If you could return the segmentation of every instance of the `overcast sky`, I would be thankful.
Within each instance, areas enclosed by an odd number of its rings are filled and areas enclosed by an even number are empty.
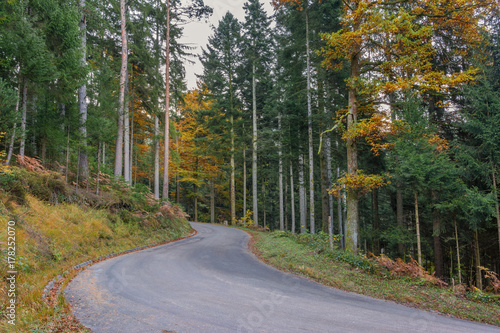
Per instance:
[[[228,11],[232,13],[238,20],[243,21],[245,16],[243,6],[246,0],[204,0],[205,4],[213,8],[213,15],[209,18],[208,23],[203,21],[199,22],[191,22],[184,26],[184,35],[180,42],[197,48],[192,52],[198,55],[201,54],[201,48],[207,44],[209,35],[212,35],[212,26],[217,27],[219,22]],[[197,57],[192,59],[196,62],[194,65],[190,64],[186,64],[186,78],[188,89],[192,89],[196,87],[196,74],[202,74],[202,66]],[[271,0],[260,0],[270,16],[273,12],[273,8],[271,4]],[[190,0],[184,0],[184,2],[188,2]]]

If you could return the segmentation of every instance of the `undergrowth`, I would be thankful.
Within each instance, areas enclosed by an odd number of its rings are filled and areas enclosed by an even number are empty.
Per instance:
[[[99,195],[92,186],[77,187],[66,183],[63,174],[43,169],[14,167],[7,170],[0,170],[0,246],[1,250],[0,279],[0,332],[84,332],[85,330],[75,321],[62,298],[51,307],[42,300],[43,289],[47,283],[60,275],[72,274],[72,267],[83,262],[113,253],[117,253],[144,245],[151,245],[186,236],[192,231],[185,214],[179,207],[171,204],[160,205],[153,197],[146,186],[131,187],[110,177],[101,177]],[[17,283],[16,326],[8,324],[5,315],[8,302],[7,293],[2,292],[7,288],[7,246],[7,221],[16,221],[16,257]]]
[[[454,286],[447,286],[444,282],[429,274],[414,260],[410,257],[405,261],[401,259],[395,261],[385,256],[357,255],[351,252],[340,250],[335,246],[331,250],[327,234],[321,232],[317,235],[305,234],[293,234],[286,232],[279,232],[266,233],[251,231],[254,237],[253,250],[262,259],[268,263],[280,269],[302,275],[329,286],[374,297],[393,301],[422,309],[435,311],[456,317],[500,326],[500,296],[490,292],[482,291],[462,285]],[[490,281],[492,288],[497,286],[498,278],[495,274],[490,274]]]

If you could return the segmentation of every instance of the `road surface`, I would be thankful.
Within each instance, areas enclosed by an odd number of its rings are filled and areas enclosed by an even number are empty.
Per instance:
[[[500,328],[445,317],[396,304],[327,287],[298,276],[281,272],[258,261],[247,249],[249,237],[244,231],[215,225],[192,223],[193,227],[199,232],[196,236],[176,242],[107,260],[92,266],[83,271],[69,284],[64,293],[75,314],[82,324],[98,333],[189,332],[231,333],[244,332],[343,332],[457,332],[500,332]]]

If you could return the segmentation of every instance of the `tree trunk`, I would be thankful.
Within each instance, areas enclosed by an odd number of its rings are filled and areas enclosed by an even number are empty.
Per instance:
[[[262,184],[262,188],[263,206],[263,225],[265,229],[267,225],[266,216],[266,196],[265,187],[265,183]]]
[[[304,158],[302,152],[299,156],[299,198],[300,220],[300,232],[305,234],[306,230],[306,194],[306,190],[304,184]]]
[[[10,141],[8,151],[7,157],[5,163],[6,166],[9,166],[12,158],[14,147],[16,132],[17,122],[15,122],[14,125]],[[18,109],[18,105],[17,104],[16,109]]]
[[[320,159],[321,185],[322,219],[322,231],[326,233],[329,231],[328,216],[330,216],[329,197],[328,191],[329,183],[326,167],[327,162],[326,153],[326,147],[324,147],[322,153],[321,151]]]
[[[119,102],[117,134],[115,157],[115,167],[114,174],[117,179],[123,175],[123,144],[124,136],[123,131],[125,99],[125,89],[127,77],[128,51],[127,41],[126,24],[126,17],[125,0],[120,0],[121,31],[122,43],[122,58],[120,76]]]
[[[374,233],[373,246],[373,250],[374,254],[379,255],[380,253],[380,243],[379,232],[380,226],[379,205],[379,193],[377,189],[374,189],[372,193],[373,213],[373,227]]]
[[[333,250],[333,221],[330,215],[328,218],[328,228],[329,242],[329,246],[330,250]]]
[[[415,212],[416,226],[417,246],[418,259],[418,263],[422,266],[422,254],[421,247],[420,228],[419,214],[418,199],[418,195],[416,191],[414,195],[415,199]]]
[[[439,211],[434,208],[433,211],[433,234],[434,254],[434,258],[436,277],[440,278],[444,278],[443,263],[443,256],[442,249],[440,233],[441,234],[440,218]],[[437,202],[437,193],[434,191],[431,192],[432,199],[435,205]]]
[[[42,165],[45,166],[45,161],[47,158],[47,138],[44,136],[42,139]]]
[[[27,80],[24,80],[23,88],[22,107],[21,131],[21,136],[20,151],[19,155],[20,155],[22,159],[25,155],[26,135],[27,113],[27,91],[28,89]]]
[[[13,131],[11,137],[9,145],[8,152],[6,160],[5,165],[9,166],[13,155],[15,139],[16,135],[17,122],[17,118],[14,123]],[[21,79],[19,79],[18,87],[18,91],[16,103],[16,110],[15,108],[16,114],[16,119],[19,111],[20,100],[21,96]]]
[[[231,158],[230,162],[231,168],[230,190],[231,218],[231,223],[233,226],[236,220],[236,213],[235,190],[235,160],[234,156],[235,152],[234,133],[234,117],[232,114],[230,118],[231,124]]]
[[[307,91],[308,113],[308,126],[309,148],[309,176],[310,212],[310,233],[313,234],[315,233],[315,214],[314,183],[314,161],[313,138],[312,113],[311,83],[310,53],[309,38],[309,13],[306,2],[305,17],[306,15],[306,51],[307,73]]]
[[[325,142],[325,147],[323,147],[319,154],[320,156],[320,171],[321,203],[322,207],[321,212],[322,212],[321,221],[321,230],[326,233],[330,232],[329,231],[328,217],[330,214],[329,197],[328,193],[329,183],[327,172],[327,166],[330,162],[327,157],[327,152],[328,148]],[[321,117],[321,113],[327,115],[325,105],[325,99],[324,84],[323,80],[319,80],[317,89],[318,93],[318,112]],[[323,121],[319,121],[319,132],[323,133],[325,129],[324,127],[328,125]],[[325,135],[325,138],[330,136]]]
[[[235,174],[235,154],[234,131],[234,102],[233,79],[233,68],[230,66],[228,70],[229,81],[230,103],[230,122],[231,130],[230,128],[231,144],[231,155],[230,162],[231,168],[230,191],[231,220],[231,224],[235,225],[234,224],[236,219],[236,211]],[[229,51],[228,58],[232,58],[230,54],[231,50],[226,50]]]
[[[159,181],[160,177],[159,173],[160,165],[160,159],[159,152],[160,148],[159,139],[159,121],[158,116],[154,115],[154,137],[155,135],[154,142],[154,196],[156,200],[159,200],[160,196]]]
[[[194,202],[195,222],[198,222],[198,204],[197,191],[197,187],[198,186],[194,185]]]
[[[253,123],[252,146],[252,185],[253,207],[253,215],[254,225],[258,226],[258,206],[257,167],[257,136],[258,132],[257,125],[257,118],[256,87],[256,73],[255,62],[252,66],[252,89],[253,111]]]
[[[328,212],[323,213],[323,220],[326,221],[324,218],[328,218],[328,215],[332,220],[332,224],[333,222],[334,211],[333,206],[333,196],[327,192],[330,187],[332,183],[332,175],[331,156],[332,150],[331,139],[328,133],[324,138],[324,148],[322,156],[324,160],[323,162],[322,169],[326,168],[326,170],[322,170],[322,172],[326,172],[326,174],[322,174],[322,181],[324,185],[323,195],[326,195],[326,203],[323,197],[323,205],[327,204]],[[327,116],[328,111],[323,101],[323,113]]]
[[[454,220],[455,234],[456,242],[457,260],[458,274],[459,280],[459,284],[462,284],[461,262],[460,254],[459,243],[458,232],[456,215],[454,215]]]
[[[131,159],[130,140],[130,129],[129,106],[129,87],[128,70],[128,66],[127,68],[126,76],[125,93],[124,118],[124,178],[127,183],[131,184],[131,179],[132,181],[130,169],[131,162],[130,157]]]
[[[493,186],[495,201],[496,215],[497,221],[497,225],[499,241],[499,258],[500,256],[500,208],[499,204],[497,186],[495,169],[493,167],[492,169],[492,174]]]
[[[247,208],[247,174],[246,155],[246,148],[244,145],[243,150],[243,215],[241,216],[245,217],[246,216]]]
[[[279,208],[280,226],[280,230],[283,231],[285,230],[284,215],[284,202],[283,179],[283,163],[282,154],[281,131],[281,114],[279,114],[278,117],[278,130],[279,140],[278,144],[279,148]]]
[[[325,154],[327,173],[328,184],[327,189],[330,187],[333,181],[332,176],[332,172],[331,157],[332,149],[331,140],[329,134],[325,139]],[[333,222],[334,211],[333,202],[334,197],[330,194],[328,196],[329,207],[330,213],[329,215]],[[325,113],[327,113],[326,107],[325,109]]]
[[[134,119],[135,115],[134,108],[134,93],[133,89],[132,89],[132,93],[128,95],[132,97],[132,101],[130,111],[130,158],[129,173],[130,181],[132,185],[134,184],[133,179],[134,179],[133,175],[134,157],[134,132],[135,128]],[[136,155],[136,166],[137,164],[137,153]],[[133,88],[133,82],[132,84],[132,88]],[[132,74],[133,76],[133,71]]]
[[[136,150],[135,155],[135,163],[136,167],[134,177],[134,183],[136,186],[137,182],[138,170],[137,165],[138,167],[138,153]],[[131,167],[131,172],[133,173],[134,169],[133,171],[133,164]],[[132,151],[133,153],[133,150]]]
[[[215,223],[215,187],[214,180],[215,179],[211,178],[210,185],[210,217],[211,215],[210,221],[211,223]]]
[[[70,127],[68,126],[67,140],[66,155],[66,162],[65,177],[65,181],[68,182],[69,165],[70,161]]]
[[[337,201],[338,217],[339,234],[341,235],[340,241],[340,245],[342,249],[345,249],[346,242],[345,241],[345,230],[343,226],[344,225],[342,209],[342,198],[340,190],[339,189]],[[341,167],[337,166],[337,178],[340,178],[340,168]],[[338,141],[337,144],[338,146]]]
[[[99,195],[100,177],[100,163],[99,163],[101,156],[101,142],[99,142],[98,147],[98,153],[97,162],[98,160],[97,167],[96,184],[96,195]]]
[[[37,134],[36,130],[38,129],[36,116],[37,112],[37,109],[35,108],[31,111],[33,111],[33,113],[31,117],[32,126],[31,139],[32,137],[31,146],[33,150],[32,156],[39,156],[37,142],[36,140],[37,138]]]
[[[61,112],[60,110],[61,128],[61,132],[64,133],[66,132],[65,122],[66,114],[66,105],[63,103],[60,104]],[[64,162],[65,155],[63,150],[61,150],[60,155],[60,166],[59,164],[60,173],[63,173],[63,169],[62,164],[63,166]]]
[[[291,199],[291,229],[292,233],[296,233],[296,228],[295,209],[295,201],[294,186],[294,182],[293,169],[292,162],[290,159],[290,179]]]
[[[79,123],[80,144],[81,146],[79,158],[80,167],[82,175],[85,179],[89,177],[89,169],[87,149],[87,129],[86,125],[87,121],[87,92],[86,81],[79,88],[78,93],[79,107],[80,125]],[[87,26],[86,17],[84,13],[82,14],[80,24],[79,24],[82,37],[82,53],[81,66],[86,68],[87,61],[86,56],[87,40],[86,35],[87,31],[86,24]],[[80,6],[83,13],[85,6],[85,0],[80,0]]]
[[[44,136],[41,141],[42,141],[41,154],[42,165],[44,165],[45,167],[46,162],[46,158],[47,142],[47,138]]]
[[[176,175],[176,200],[177,204],[180,204],[180,179],[179,168],[177,168]],[[177,133],[175,137],[176,139],[176,148],[177,156],[180,158],[179,140],[179,136]]]
[[[403,192],[399,186],[398,185],[398,189],[396,191],[396,197],[397,221],[397,225],[402,231],[404,220],[403,199]],[[398,242],[398,251],[400,256],[404,256],[404,244],[400,242]]]
[[[167,0],[167,6],[166,37],[166,62],[165,79],[166,85],[165,108],[164,149],[164,165],[163,184],[163,188],[162,195],[163,201],[167,201],[169,192],[169,148],[170,150],[169,141],[169,130],[170,122],[169,124],[170,93],[170,79],[169,81],[170,71],[170,0]]]
[[[75,191],[75,195],[77,192],[77,190],[79,186],[80,167],[80,165],[81,164],[77,163],[77,169],[76,178]],[[78,157],[80,153],[80,146],[78,149]]]
[[[359,202],[357,190],[353,188],[347,188],[347,219],[346,223],[347,227],[346,232],[346,248],[354,253],[357,253],[359,232],[359,211],[358,202]],[[347,175],[354,176],[358,174],[358,155],[356,139],[351,136],[348,136],[346,144],[347,144]],[[347,132],[349,133],[353,131],[357,121],[357,108],[358,108],[356,96],[357,92],[356,86],[354,83],[349,85],[349,107],[347,121]],[[359,76],[360,65],[359,64],[360,50],[357,51],[351,60],[351,80],[356,80]]]
[[[285,230],[289,230],[288,217],[288,181],[286,177],[285,178],[284,197],[284,220]]]
[[[481,266],[480,258],[479,239],[478,234],[478,230],[475,230],[474,234],[474,238],[475,258],[476,278],[476,287],[481,290],[483,289],[482,278],[481,270],[480,266]]]

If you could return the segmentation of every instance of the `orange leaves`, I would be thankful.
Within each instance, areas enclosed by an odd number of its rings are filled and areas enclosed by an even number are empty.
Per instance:
[[[489,280],[491,289],[497,294],[500,292],[500,280],[498,274],[493,271],[489,270],[489,269],[482,266],[479,266],[479,269],[485,273],[485,277]]]
[[[363,170],[358,170],[358,174],[348,174],[343,177],[339,178],[336,183],[334,183],[332,188],[328,191],[332,196],[338,197],[344,188],[347,190],[354,190],[359,198],[370,192],[374,189],[379,189],[391,183],[388,181],[389,175],[370,175],[364,174]]]
[[[391,143],[384,142],[388,134],[392,132],[392,125],[385,115],[377,113],[373,113],[370,119],[364,119],[357,122],[347,131],[343,135],[343,140],[352,139],[364,139],[368,144],[372,146],[372,152],[376,155],[378,155],[380,149],[386,149],[391,147]]]
[[[475,78],[477,71],[472,65],[473,49],[484,42],[481,23],[491,8],[499,5],[497,1],[463,0],[442,1],[432,0],[406,0],[402,6],[400,2],[390,2],[382,0],[346,0],[344,13],[342,19],[342,27],[341,31],[321,35],[326,44],[320,51],[324,58],[324,67],[335,69],[341,69],[343,59],[350,61],[359,56],[361,76],[369,74],[371,78],[366,83],[378,88],[370,91],[373,97],[381,97],[380,93],[391,93],[411,88],[415,88],[423,92],[431,90],[445,92],[449,89],[469,82]],[[453,74],[436,71],[433,61],[438,50],[447,53],[447,59],[463,60],[470,67]],[[444,41],[452,38],[455,44],[451,49]]]
[[[406,276],[414,278],[419,278],[431,284],[443,287],[448,284],[437,278],[433,275],[431,275],[415,260],[411,256],[407,256],[410,258],[410,262],[404,262],[401,258],[397,258],[395,261],[386,256],[382,254],[378,257],[371,253],[370,252],[370,256],[372,260],[373,260],[383,267],[384,267],[389,271],[391,275],[402,276]]]
[[[35,172],[45,173],[47,171],[42,164],[42,163],[38,158],[34,157],[23,156],[19,155],[15,155],[17,159],[17,162],[19,166],[28,170],[28,171]]]
[[[429,136],[428,135],[427,139],[430,145],[433,146],[436,151],[440,153],[445,151],[449,149],[449,142],[438,135],[434,134]]]
[[[174,168],[180,175],[182,181],[192,183],[198,186],[202,185],[204,181],[212,177],[216,177],[220,170],[218,166],[222,164],[217,157],[212,154],[209,148],[215,137],[209,130],[207,126],[207,117],[203,113],[211,108],[212,102],[201,98],[201,94],[197,89],[185,94],[184,101],[180,108],[180,119],[176,129],[181,134],[175,148],[179,153],[179,162],[175,164]]]

